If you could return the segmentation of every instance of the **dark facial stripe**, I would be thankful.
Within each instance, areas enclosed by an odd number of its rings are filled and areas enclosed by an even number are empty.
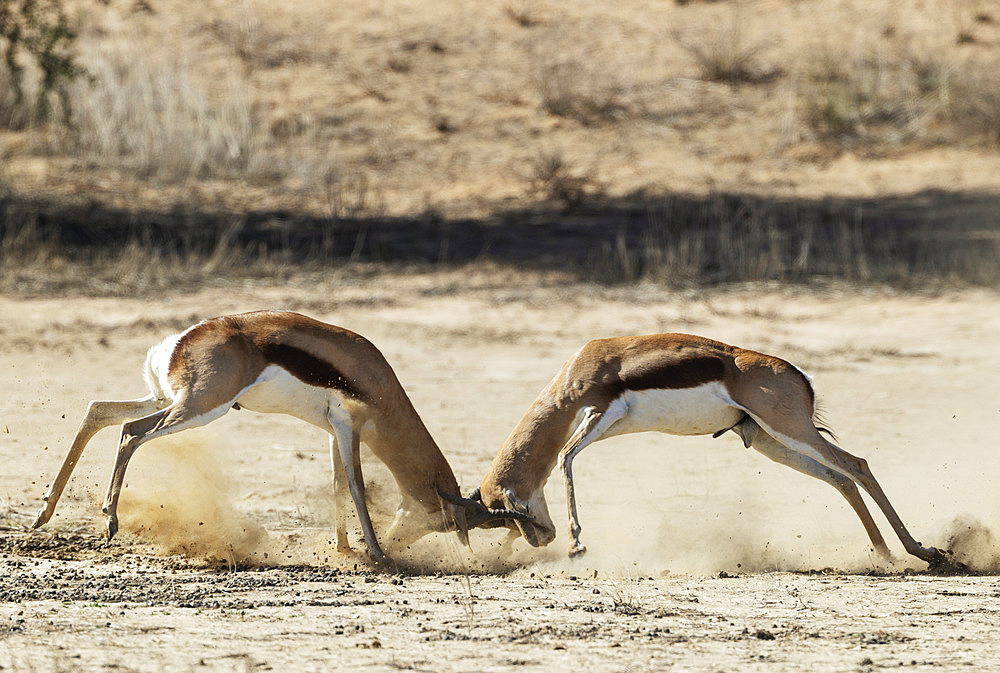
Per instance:
[[[681,359],[674,362],[628,372],[621,372],[622,383],[626,389],[636,390],[657,389],[677,389],[692,388],[709,382],[722,380],[725,373],[725,366],[721,358],[711,356],[702,356]]]
[[[355,384],[347,379],[335,368],[327,362],[295,347],[281,344],[265,344],[260,348],[267,362],[284,368],[294,376],[305,383],[313,386],[336,389],[353,398],[364,401],[368,398]]]

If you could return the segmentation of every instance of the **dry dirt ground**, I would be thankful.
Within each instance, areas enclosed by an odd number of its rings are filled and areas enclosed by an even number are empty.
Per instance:
[[[73,46],[88,75],[71,88],[74,129],[0,130],[0,173],[15,194],[93,206],[157,212],[287,210],[332,216],[372,213],[411,216],[429,212],[476,218],[552,196],[569,184],[616,199],[631,195],[746,193],[791,200],[908,195],[928,190],[996,194],[998,169],[995,72],[1000,42],[1000,15],[993,0],[887,0],[876,5],[862,0],[770,0],[755,2],[590,1],[567,7],[561,2],[409,0],[351,3],[295,3],[278,0],[140,0],[64,0],[79,37]],[[706,74],[706,61],[722,68],[723,75]],[[724,72],[749,71],[732,83]]]
[[[139,299],[0,298],[0,514],[0,671],[496,670],[727,671],[995,670],[1000,664],[995,628],[1000,607],[997,548],[991,533],[1000,518],[993,484],[1000,468],[997,446],[1000,300],[993,292],[965,290],[925,297],[849,290],[793,290],[762,287],[683,293],[641,286],[621,290],[561,285],[556,278],[535,278],[530,286],[504,274],[463,271],[369,277],[363,282],[296,282],[281,288],[245,286]],[[336,553],[330,542],[333,512],[326,441],[321,432],[289,418],[232,412],[208,428],[147,445],[133,458],[121,507],[122,532],[105,547],[99,503],[112,461],[116,432],[102,430],[85,454],[52,523],[37,532],[26,529],[89,401],[144,395],[139,367],[150,344],[202,317],[264,307],[292,308],[363,333],[382,348],[467,491],[477,483],[506,434],[559,365],[590,337],[683,330],[778,354],[809,370],[842,446],[865,456],[912,533],[924,543],[950,547],[981,574],[929,576],[890,539],[900,562],[889,566],[874,563],[858,520],[835,491],[745,450],[737,438],[681,438],[644,434],[611,439],[591,447],[575,462],[586,558],[567,560],[562,483],[551,478],[546,493],[561,534],[549,549],[517,548],[512,564],[496,561],[497,531],[477,531],[469,554],[450,536],[427,536],[388,571]],[[387,472],[365,461],[376,525],[383,525],[396,497]]]

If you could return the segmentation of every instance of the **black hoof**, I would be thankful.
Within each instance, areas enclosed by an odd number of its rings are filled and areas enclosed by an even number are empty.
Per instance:
[[[380,548],[370,549],[369,547],[367,556],[371,562],[377,565],[381,565],[391,563],[391,559],[387,556],[384,553]]]
[[[935,574],[958,575],[974,574],[974,571],[967,565],[955,559],[951,550],[942,551],[934,548],[930,548],[935,554],[929,559],[925,559],[928,563],[928,571]]]
[[[107,522],[107,529],[108,533],[107,542],[110,543],[112,539],[118,531],[118,522],[116,518],[115,519],[109,518]]]
[[[43,525],[48,521],[50,517],[48,515],[45,506],[38,511],[34,520],[31,526],[32,529],[36,529]]]

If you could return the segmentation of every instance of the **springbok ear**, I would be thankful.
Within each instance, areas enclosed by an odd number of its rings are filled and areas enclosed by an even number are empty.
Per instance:
[[[535,525],[532,522],[530,512],[526,503],[517,498],[511,489],[505,489],[501,495],[501,499],[506,509],[524,515],[528,520],[519,518],[514,520],[518,528],[525,540],[529,544],[534,547],[540,546],[535,529]]]
[[[530,516],[527,504],[518,498],[511,489],[505,489],[501,495],[501,499],[506,509]]]

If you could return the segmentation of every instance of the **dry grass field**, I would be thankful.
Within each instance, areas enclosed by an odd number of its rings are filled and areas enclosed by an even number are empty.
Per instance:
[[[752,281],[806,282],[835,279],[913,288],[940,281],[995,286],[1000,279],[996,214],[1000,155],[1000,9],[987,0],[841,2],[774,1],[578,3],[571,10],[546,2],[393,2],[338,4],[230,1],[190,4],[171,0],[62,0],[77,32],[71,48],[81,75],[44,99],[53,114],[43,120],[34,105],[43,80],[37,64],[19,52],[25,100],[17,104],[8,85],[0,97],[0,288],[21,294],[67,290],[106,295],[196,286],[229,275],[271,278],[308,267],[323,274],[350,261],[455,265],[486,260],[522,268],[559,269],[590,281],[630,283],[640,279],[676,286]]]
[[[66,7],[79,26],[78,63],[89,73],[70,87],[73,129],[32,125],[29,112],[0,108],[19,132],[2,137],[9,179],[20,193],[153,210],[192,209],[354,211],[409,215],[432,211],[448,216],[479,216],[544,198],[573,199],[598,193],[613,198],[650,194],[746,193],[801,199],[909,195],[923,190],[994,191],[1000,138],[1000,84],[993,75],[1000,61],[1000,9],[987,0],[895,0],[877,5],[858,1],[675,2],[652,0],[621,7],[598,1],[576,3],[571,12],[558,3],[407,1],[328,5],[254,0],[203,2],[196,11],[178,0],[71,0]]]
[[[18,102],[8,61],[0,66],[0,378],[0,671],[557,671],[945,671],[1000,668],[997,639],[1000,512],[996,495],[1000,302],[1000,7],[992,0],[647,0],[632,3],[400,0],[316,4],[275,0],[63,0],[80,75],[37,107],[43,70],[20,51],[25,99]],[[561,364],[588,338],[672,331],[700,334],[788,358],[812,374],[828,421],[844,447],[865,457],[915,537],[951,551],[968,572],[934,574],[904,553],[880,516],[897,561],[877,562],[856,516],[834,489],[767,461],[730,435],[717,439],[639,434],[609,439],[585,450],[574,464],[586,557],[566,559],[565,500],[558,474],[545,487],[559,537],[546,549],[517,546],[512,560],[499,561],[497,531],[475,531],[468,551],[451,536],[429,535],[384,568],[334,550],[331,466],[323,433],[294,419],[235,411],[209,426],[144,446],[131,462],[116,540],[106,546],[99,506],[113,460],[115,431],[101,431],[87,450],[52,522],[37,532],[28,527],[90,400],[142,396],[141,362],[149,345],[203,318],[260,307],[297,310],[366,335],[384,352],[467,493],[476,485],[512,426]],[[364,467],[376,530],[383,530],[398,498],[389,472],[366,452]]]

